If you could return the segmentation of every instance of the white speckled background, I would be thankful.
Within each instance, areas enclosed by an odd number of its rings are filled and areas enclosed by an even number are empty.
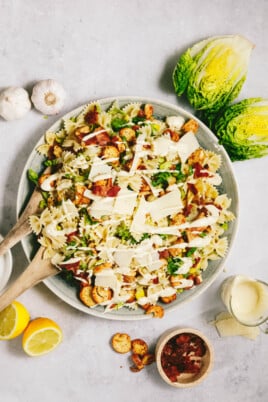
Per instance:
[[[267,254],[268,222],[267,202],[268,157],[262,159],[236,163],[234,167],[240,191],[240,224],[235,246],[227,261],[225,271],[206,293],[177,311],[166,315],[164,319],[129,322],[108,321],[92,317],[77,311],[60,300],[41,284],[18,298],[29,308],[32,317],[47,316],[57,321],[63,329],[64,341],[55,352],[39,358],[27,358],[21,350],[21,338],[0,343],[0,402],[46,402],[50,401],[65,402],[109,401],[124,402],[164,401],[205,402],[265,402],[268,394],[268,337],[262,334],[255,342],[240,337],[220,339],[213,326],[208,324],[223,307],[219,298],[218,289],[222,280],[230,274],[243,273],[268,281],[268,258]],[[0,0],[0,89],[13,85],[22,86],[30,90],[37,80],[51,78],[59,80],[69,94],[62,114],[90,100],[111,96],[130,95],[153,97],[191,109],[183,100],[178,100],[174,94],[171,78],[172,71],[181,52],[197,41],[212,35],[240,33],[256,44],[252,54],[248,77],[238,99],[254,96],[268,97],[268,24],[268,2],[264,0],[227,0],[223,1],[195,0],[142,0],[97,0],[56,0]],[[114,354],[109,345],[111,336],[118,331],[128,332],[131,336],[144,338],[152,347],[163,331],[177,325],[196,327],[208,336],[215,349],[214,369],[203,383],[192,389],[178,390],[168,387],[158,376],[155,364],[136,374],[130,372],[128,356]],[[44,131],[56,121],[57,117],[44,118],[33,109],[24,119],[9,123],[0,119],[0,231],[4,236],[15,221],[17,189],[22,169],[33,147]],[[27,262],[20,245],[13,247],[14,270],[11,281],[26,267]]]

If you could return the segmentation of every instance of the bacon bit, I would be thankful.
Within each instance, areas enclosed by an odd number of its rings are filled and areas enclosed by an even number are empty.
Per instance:
[[[172,382],[176,382],[179,376],[184,373],[195,374],[199,373],[201,369],[202,365],[201,358],[205,355],[206,351],[206,347],[204,341],[198,336],[193,334],[187,333],[183,333],[170,339],[164,347],[161,356],[161,364],[164,371],[167,376]]]
[[[98,196],[105,197],[107,194],[107,188],[106,186],[94,185],[92,187],[92,193]]]
[[[97,143],[101,146],[106,145],[111,141],[110,137],[106,131],[104,132],[102,132],[96,135]]]
[[[106,179],[108,180],[103,180],[103,184],[102,182],[101,184],[97,182],[93,184],[92,189],[92,193],[99,196],[106,197],[116,197],[121,188],[119,186],[115,185],[112,184],[112,179]]]
[[[186,205],[186,206],[183,211],[183,213],[185,217],[189,216],[193,207],[192,205]]]
[[[168,259],[170,255],[169,251],[170,250],[166,249],[158,252],[159,256],[160,259],[165,258],[163,259]]]
[[[165,129],[167,130],[164,130],[163,134],[169,134],[172,141],[174,142],[178,142],[180,138],[179,133],[175,131],[170,129]]]
[[[121,188],[119,187],[121,186],[115,185],[111,187],[107,192],[107,196],[110,197],[116,197]]]
[[[80,263],[80,261],[76,261],[78,262],[75,262],[67,264],[59,264],[60,268],[70,271],[74,272],[72,273],[76,273],[76,272],[79,267]]]
[[[139,110],[138,114],[136,115],[139,117],[145,117],[145,113],[144,110]]]
[[[67,240],[67,243],[71,241],[72,241],[73,237],[77,235],[78,235],[78,231],[76,231],[78,230],[74,231],[70,233],[69,232],[66,236]]]
[[[203,168],[202,165],[198,162],[193,165],[194,169],[194,178],[207,177],[209,177],[209,173],[206,171],[202,171]]]
[[[158,284],[159,283],[159,279],[157,276],[155,279],[154,277],[152,281],[153,283],[154,284]]]
[[[194,284],[197,285],[201,284],[202,283],[202,279],[201,275],[189,275],[187,279],[189,279],[193,280]]]
[[[94,106],[94,109],[85,114],[84,120],[89,124],[97,124],[98,122],[98,118],[99,114],[97,110],[97,108],[98,107]]]
[[[192,183],[187,183],[187,186],[190,191],[195,195],[199,194],[198,193],[198,190],[194,184]]]

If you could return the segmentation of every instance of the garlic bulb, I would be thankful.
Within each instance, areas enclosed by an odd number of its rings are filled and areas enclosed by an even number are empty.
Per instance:
[[[24,88],[16,87],[9,87],[0,93],[0,116],[6,120],[14,120],[22,118],[31,108],[31,104],[28,93]]]
[[[62,108],[63,107],[66,95],[65,91],[61,85],[57,81],[50,79],[46,79],[48,80],[43,80],[37,83],[33,88],[31,99],[36,109],[47,115],[51,115],[59,113]]]

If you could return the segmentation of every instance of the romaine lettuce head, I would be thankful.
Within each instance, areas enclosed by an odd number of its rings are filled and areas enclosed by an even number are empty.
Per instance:
[[[261,157],[268,154],[268,99],[258,98],[249,98],[227,107],[220,117],[216,121],[214,129],[220,143],[224,146],[230,157],[234,161]]]
[[[239,93],[246,78],[250,56],[253,48],[253,44],[243,37],[238,35],[226,35],[224,36],[212,37],[197,43],[186,51],[180,58],[173,73],[173,82],[176,94],[180,96],[184,93],[195,110],[200,110],[211,109],[211,111],[217,111],[235,99]]]

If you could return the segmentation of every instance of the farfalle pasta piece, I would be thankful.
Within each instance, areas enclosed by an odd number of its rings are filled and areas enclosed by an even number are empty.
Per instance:
[[[79,156],[75,158],[71,161],[69,161],[69,166],[75,169],[84,169],[84,170],[89,168],[89,163],[83,155],[79,155]]]
[[[64,118],[66,119],[63,119],[63,124],[64,130],[68,133],[72,133],[81,125],[74,119],[68,118]]]
[[[86,123],[84,122],[87,122],[87,115],[90,113],[95,113],[96,111],[96,114],[94,118],[96,118],[96,123],[99,123],[99,114],[101,111],[101,107],[99,102],[95,102],[95,101],[88,104],[83,108],[82,112],[77,115],[75,119],[78,125],[82,125]]]
[[[106,112],[101,112],[98,117],[98,123],[99,123],[101,127],[106,128],[104,129],[109,130],[111,126],[111,122],[112,120],[111,115]]]
[[[49,224],[53,221],[53,218],[49,209],[45,209],[41,214],[40,217],[40,221],[43,227],[44,226],[45,226]]]
[[[45,133],[45,140],[48,145],[53,145],[56,138],[56,134],[55,132],[51,132],[49,131]]]
[[[220,167],[222,162],[221,157],[219,154],[215,154],[213,151],[205,150],[204,166],[207,166],[210,171],[212,172],[216,172]]]
[[[76,158],[75,154],[69,151],[63,151],[61,157],[61,158],[63,165],[68,165]]]
[[[36,235],[39,235],[41,232],[42,228],[42,224],[40,218],[34,215],[33,215],[29,217],[29,223],[32,230]]]
[[[215,243],[215,251],[221,258],[225,256],[227,252],[228,248],[228,241],[226,237],[221,237],[223,238],[219,238]]]
[[[50,145],[45,143],[46,144],[42,144],[36,148],[37,152],[42,155],[47,156],[48,156],[48,153],[50,149]]]
[[[198,191],[199,196],[201,196],[209,200],[215,200],[218,196],[218,191],[214,186],[207,182],[203,180],[203,178],[201,179],[197,179],[195,185],[195,187]]]
[[[122,108],[122,111],[126,114],[131,118],[133,118],[137,116],[141,108],[142,104],[138,102],[134,102],[129,104],[128,104]]]
[[[221,194],[217,196],[215,200],[215,205],[219,206],[220,207],[225,210],[229,208],[231,204],[231,199],[225,194]]]
[[[131,175],[125,174],[127,175],[118,175],[117,178],[117,183],[121,188],[125,188],[130,187],[133,191],[138,192],[139,192],[142,184],[142,180],[141,176],[137,175]]]

